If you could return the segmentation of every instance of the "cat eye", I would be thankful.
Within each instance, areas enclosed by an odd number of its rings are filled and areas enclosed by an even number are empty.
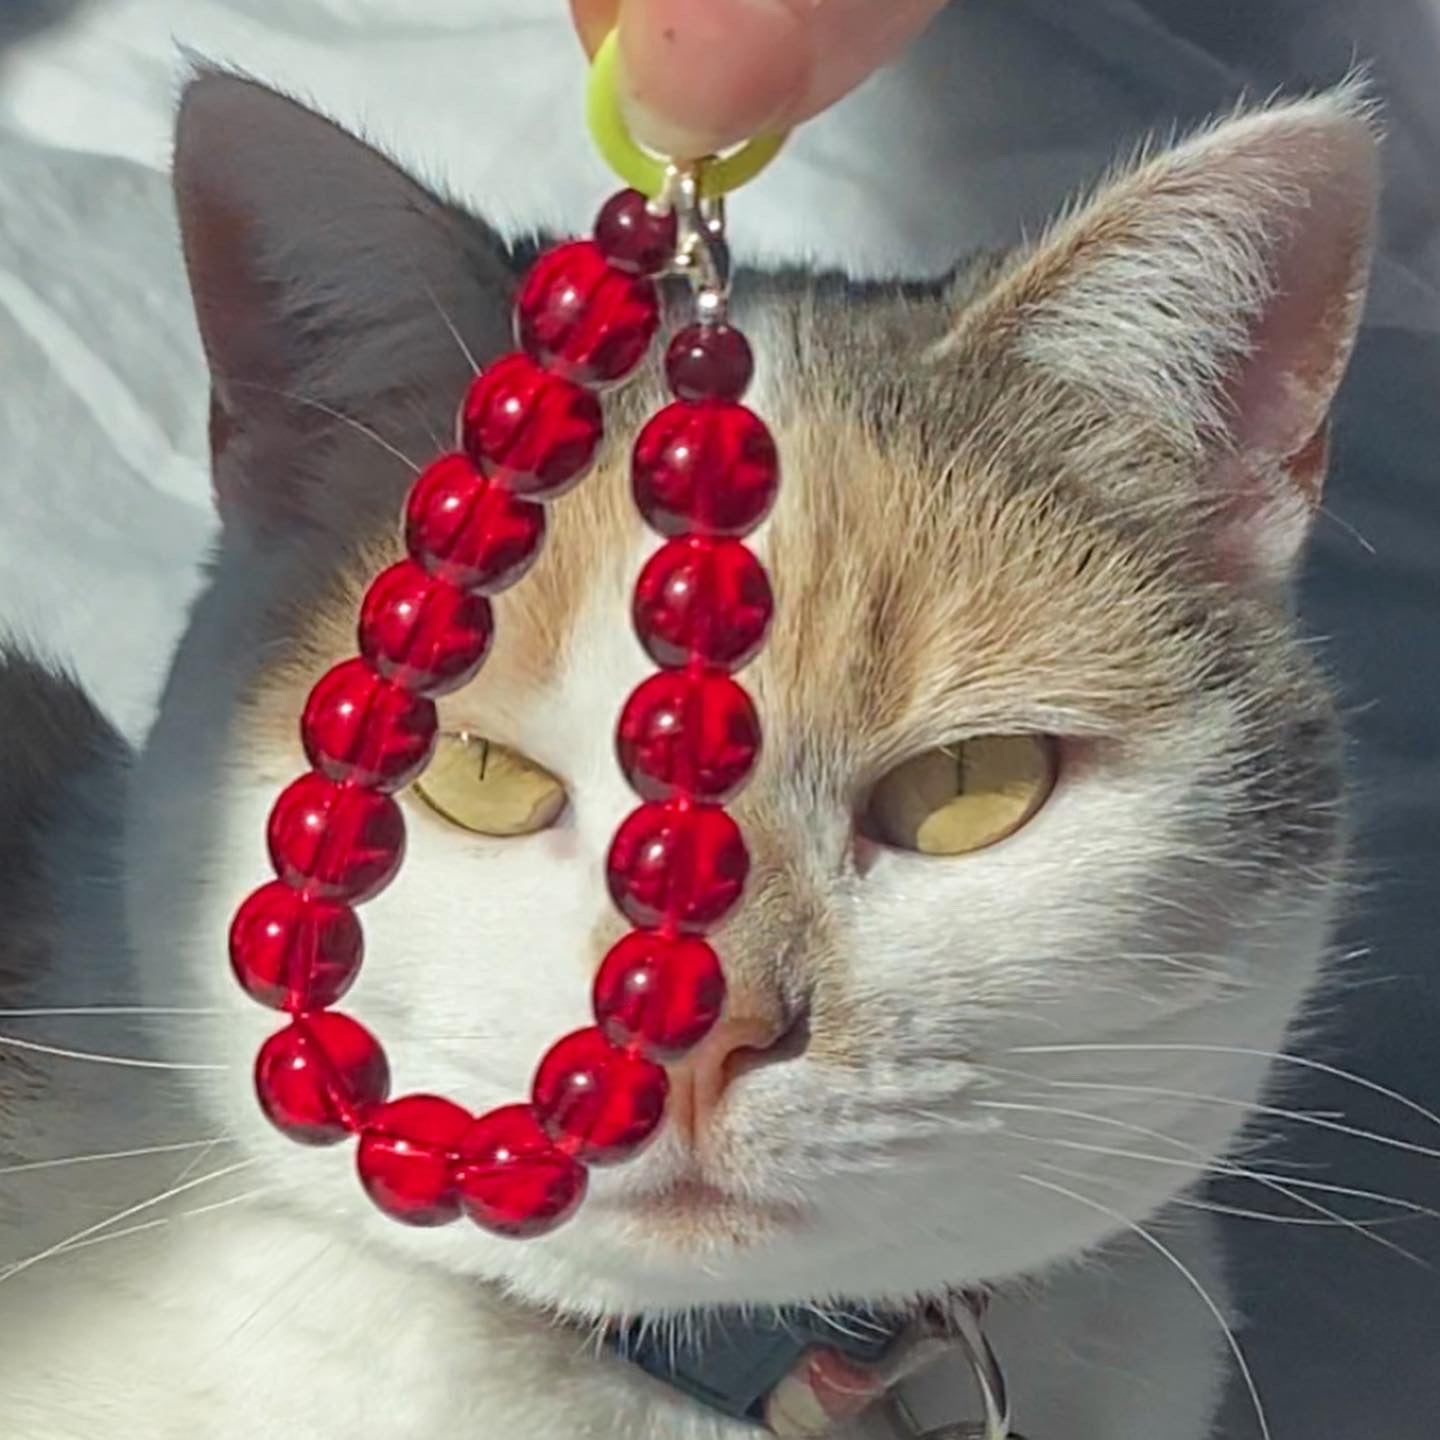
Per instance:
[[[568,798],[563,783],[547,770],[519,752],[481,737],[463,733],[443,734],[428,768],[412,786],[416,795],[435,812],[452,823],[474,833],[502,838],[530,835],[551,827],[561,816]]]
[[[1053,742],[1039,735],[973,737],[911,758],[885,775],[871,791],[858,824],[867,837],[889,846],[930,856],[955,856],[975,852],[1012,835],[1032,818],[1048,798],[1055,780],[1056,762]]]

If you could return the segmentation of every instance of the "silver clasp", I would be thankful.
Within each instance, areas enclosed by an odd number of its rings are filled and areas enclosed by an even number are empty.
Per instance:
[[[725,233],[725,206],[724,197],[702,198],[697,164],[667,165],[664,189],[654,202],[661,211],[673,209],[677,218],[677,246],[668,272],[687,278],[694,292],[698,321],[707,325],[723,323],[727,312],[731,280],[731,257]]]

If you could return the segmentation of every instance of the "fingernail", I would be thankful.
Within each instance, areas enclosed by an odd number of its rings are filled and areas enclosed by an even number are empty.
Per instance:
[[[616,89],[622,116],[633,139],[657,155],[678,160],[697,159],[713,153],[721,147],[715,136],[702,134],[676,123],[652,108],[639,96],[629,77],[622,47],[616,57]]]

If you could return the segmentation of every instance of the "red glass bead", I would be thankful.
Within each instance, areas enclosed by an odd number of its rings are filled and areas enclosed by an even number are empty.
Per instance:
[[[462,1205],[470,1218],[488,1231],[511,1238],[532,1238],[556,1228],[572,1215],[584,1197],[589,1178],[583,1165],[559,1149],[541,1128],[530,1105],[515,1105],[493,1111],[476,1120],[463,1139],[456,1179]]]
[[[665,535],[693,532],[711,535],[744,535],[761,523],[774,501],[779,482],[779,462],[774,442],[762,421],[744,406],[722,400],[699,403],[676,402],[660,410],[645,426],[636,442],[633,459],[634,492],[637,504],[653,528]]]
[[[700,1042],[718,1020],[724,1005],[726,986],[718,957],[705,941],[687,937],[667,938],[653,932],[635,931],[626,936],[611,949],[602,964],[594,983],[593,1000],[595,1017],[611,1041],[619,1046],[636,1045],[652,1060],[674,1060]]]
[[[576,484],[589,469],[604,433],[603,414],[597,397],[573,381],[544,370],[524,354],[513,354],[499,360],[474,381],[464,403],[461,422],[464,451],[483,474],[502,487],[533,500],[553,500]]]
[[[312,766],[331,779],[389,791],[402,789],[424,769],[433,751],[439,726],[433,701],[403,689],[378,675],[365,660],[355,658],[332,669],[316,684],[306,704],[302,720],[302,741]]]
[[[717,925],[740,899],[748,872],[749,856],[737,824],[727,813],[714,807],[646,804],[631,814],[616,832],[607,861],[607,878],[611,894],[620,911],[639,928],[661,928],[669,924],[686,933],[703,933]]]
[[[450,455],[427,468],[410,493],[405,522],[409,554],[431,574],[464,589],[491,596],[515,584],[530,570],[544,542],[546,525],[544,508],[521,498],[509,488],[487,481],[464,455]]]
[[[532,1100],[539,1123],[561,1148],[589,1165],[611,1164],[632,1157],[653,1137],[663,1118],[669,1080],[663,1068],[640,1056],[616,1048],[597,1027],[575,1032],[558,1042],[541,1061],[534,1083]]]
[[[713,803],[725,803],[744,786],[759,755],[761,740],[760,721],[750,698],[738,684],[723,673],[672,671],[653,676],[637,688],[624,707],[618,728],[617,745],[621,767],[636,792],[646,800],[666,800],[681,794]]]
[[[280,881],[268,883],[248,897],[234,917],[229,936],[232,969],[244,990],[262,1005],[293,1012],[325,1009],[345,995],[358,973],[363,956],[363,933],[353,910],[344,905],[305,896]]]
[[[668,265],[676,249],[678,226],[674,209],[655,214],[644,194],[629,188],[612,196],[601,209],[594,228],[594,238],[605,258],[612,267],[630,274],[655,275]]]
[[[388,1103],[366,1123],[357,1154],[357,1168],[363,1187],[377,1206],[391,1217],[412,1225],[425,1227],[442,1225],[459,1218],[460,1201],[452,1170],[462,1141],[474,1118],[463,1108],[443,1098],[427,1095],[411,1095]]]
[[[384,1102],[389,1090],[389,1067],[377,1040],[357,1022],[337,1012],[323,1012],[297,1018],[288,1028],[272,1036],[261,1049],[255,1069],[255,1082],[262,1109],[274,1125],[294,1141],[311,1145],[334,1144],[363,1127]]]
[[[672,392],[683,401],[720,400],[738,401],[753,379],[754,362],[751,347],[741,331],[727,324],[697,325],[685,327],[675,335],[668,347],[665,359],[666,376]]]
[[[737,540],[690,537],[667,542],[644,567],[636,587],[633,618],[638,637],[652,658],[662,666],[674,668],[694,661],[716,668],[731,670],[743,667],[762,646],[774,609],[772,591],[763,567],[750,550]]]
[[[535,262],[522,286],[516,308],[517,334],[522,347],[540,364],[581,384],[598,385],[619,380],[635,368],[647,351],[659,324],[659,298],[653,281],[612,267],[594,241],[577,241],[550,249]]]
[[[400,809],[392,797],[352,786],[343,786],[312,772],[297,779],[281,793],[270,815],[267,835],[271,859],[282,881],[310,896],[358,903],[374,896],[393,878],[403,859],[405,844],[404,822]]]
[[[381,674],[404,688],[433,697],[457,690],[475,676],[487,653],[493,634],[493,617],[488,600],[430,575],[409,559],[384,570],[372,583],[362,605],[359,632],[360,650]]]

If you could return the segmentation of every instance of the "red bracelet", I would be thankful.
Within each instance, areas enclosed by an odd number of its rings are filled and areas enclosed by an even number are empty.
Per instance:
[[[291,1018],[260,1050],[254,1077],[263,1112],[290,1139],[319,1146],[358,1136],[358,1176],[384,1212],[411,1225],[442,1225],[465,1214],[492,1233],[523,1238],[551,1231],[574,1212],[586,1192],[588,1168],[632,1158],[653,1138],[664,1116],[668,1062],[691,1050],[718,1020],[726,992],[719,960],[704,938],[735,909],[750,865],[742,833],[724,808],[752,775],[762,740],[756,708],[733,676],[762,646],[774,605],[765,569],[742,541],[770,512],[780,479],[776,446],[762,421],[740,403],[754,367],[746,339],[724,321],[723,280],[700,283],[700,320],[675,336],[664,359],[672,400],[643,427],[632,453],[633,494],[643,517],[666,541],[639,574],[632,611],[638,638],[659,669],[628,698],[617,727],[618,761],[642,803],[618,828],[607,859],[608,890],[633,929],[606,955],[593,984],[593,1025],[560,1039],[539,1062],[528,1101],[479,1115],[431,1094],[390,1099],[390,1066],[377,1039],[334,1008],[357,978],[364,943],[355,908],[393,880],[404,858],[405,824],[394,795],[423,772],[437,740],[436,698],[468,684],[484,663],[495,629],[489,597],[517,583],[535,561],[546,534],[546,507],[576,485],[591,465],[604,433],[598,390],[631,375],[648,351],[661,321],[657,276],[723,255],[688,177],[685,206],[623,190],[603,207],[590,240],[564,244],[541,256],[524,280],[515,312],[519,350],[496,361],[473,382],[460,410],[461,450],[431,464],[411,489],[404,514],[407,557],[375,578],[359,610],[359,655],[328,671],[309,694],[300,730],[311,770],[283,790],[270,815],[267,841],[277,877],[242,904],[230,929],[231,966],[251,997]]]

